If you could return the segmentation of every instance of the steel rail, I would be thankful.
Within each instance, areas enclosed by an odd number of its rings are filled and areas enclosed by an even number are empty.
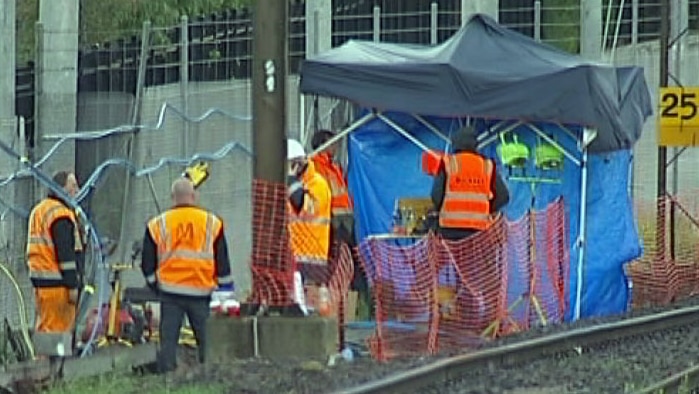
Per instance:
[[[621,339],[684,326],[699,322],[699,305],[633,318],[566,331],[532,339],[456,356],[437,361],[433,363],[410,370],[393,374],[381,379],[335,392],[347,394],[391,393],[418,392],[421,388],[458,379],[473,368],[490,367],[524,362],[547,356],[561,353]]]
[[[680,372],[637,391],[634,391],[635,394],[651,394],[660,393],[665,394],[694,392],[693,389],[699,387],[699,366],[693,366]]]

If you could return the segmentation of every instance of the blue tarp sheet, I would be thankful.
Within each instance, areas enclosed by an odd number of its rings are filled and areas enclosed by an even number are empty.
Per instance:
[[[581,317],[601,316],[623,312],[627,308],[628,288],[623,265],[641,255],[642,251],[633,216],[631,200],[628,194],[629,168],[632,158],[630,151],[623,150],[606,154],[589,156],[587,200],[587,243],[581,307]],[[349,187],[356,205],[357,233],[361,241],[370,235],[391,232],[393,208],[398,197],[429,197],[433,179],[421,171],[421,149],[380,120],[374,119],[350,135],[348,146],[349,156],[348,177]],[[534,209],[542,209],[559,197],[563,196],[570,233],[570,302],[566,318],[570,320],[575,307],[578,255],[577,239],[579,234],[581,175],[580,168],[567,158],[562,174],[538,174],[531,163],[526,176],[557,178],[562,182],[555,184],[539,184],[535,191]],[[431,149],[444,150],[447,144],[410,115],[398,113],[385,114]],[[522,217],[532,206],[532,190],[530,184],[517,181],[508,181],[511,198],[505,212],[509,220],[515,220]],[[538,127],[579,159],[581,155],[577,150],[575,140],[554,125],[538,123]],[[461,128],[460,120],[430,117],[425,118],[448,136]],[[526,142],[533,151],[538,138],[528,127],[522,126],[515,130],[520,142]],[[496,155],[496,142],[484,148],[482,153],[497,160],[499,174],[508,175]],[[477,129],[485,130],[485,122],[476,122]]]

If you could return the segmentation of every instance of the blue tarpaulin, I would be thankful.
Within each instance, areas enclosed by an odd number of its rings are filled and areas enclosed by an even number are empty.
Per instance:
[[[610,153],[590,155],[588,165],[586,254],[581,303],[581,317],[600,316],[624,312],[627,306],[628,288],[623,265],[641,255],[642,251],[633,216],[632,204],[628,192],[629,168],[632,158],[630,151],[622,150]],[[379,119],[373,119],[349,135],[349,153],[348,182],[356,205],[357,233],[361,240],[370,235],[390,233],[395,200],[404,197],[429,197],[433,179],[422,172],[420,148]],[[562,173],[538,173],[531,163],[527,171],[527,176],[561,179],[559,184],[539,184],[535,190],[534,209],[542,209],[559,197],[563,197],[570,231],[570,301],[567,318],[571,319],[575,304],[577,276],[579,225],[580,220],[581,168],[566,158]],[[410,115],[399,113],[386,113],[388,117],[431,149],[444,150],[447,145],[444,141]],[[532,207],[532,190],[529,183],[508,180],[511,198],[504,212],[511,221],[520,218]],[[554,124],[538,124],[539,129],[551,136],[571,154],[580,159],[576,140]],[[461,122],[457,119],[425,117],[447,136],[461,128]],[[521,126],[513,132],[533,150],[537,143],[537,136],[526,126]],[[499,140],[483,148],[482,153],[496,160],[499,172],[507,179],[508,172],[499,161],[495,150]],[[494,122],[479,122],[475,127],[481,131]],[[574,133],[580,129],[570,128]]]

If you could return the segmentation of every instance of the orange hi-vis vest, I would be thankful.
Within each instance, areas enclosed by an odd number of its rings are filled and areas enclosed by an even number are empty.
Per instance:
[[[55,281],[58,285],[63,280],[61,271],[66,270],[77,270],[77,265],[75,261],[59,263],[51,232],[51,227],[56,220],[67,218],[73,222],[75,231],[75,243],[74,247],[77,252],[82,250],[74,212],[57,199],[47,197],[33,208],[29,216],[27,247],[26,252],[30,279],[40,280],[45,283]]]
[[[332,216],[343,215],[351,215],[353,212],[353,204],[351,200],[341,167],[332,162],[330,155],[326,153],[320,153],[312,158],[316,171],[326,179],[330,188],[332,197],[331,204]]]
[[[491,225],[492,221],[490,210],[490,202],[493,197],[491,190],[491,183],[494,171],[493,162],[477,154],[464,152],[445,157],[444,166],[447,177],[444,199],[439,216],[439,226],[445,228],[457,228],[481,230],[485,230]]]
[[[214,252],[215,241],[223,226],[222,221],[213,214],[197,207],[186,206],[173,208],[150,220],[148,224],[148,229],[157,247],[157,269],[154,278],[145,278],[157,280],[159,289],[168,293],[190,296],[209,296],[217,286]]]
[[[328,262],[330,240],[331,216],[331,192],[327,182],[315,169],[313,162],[309,161],[308,166],[302,178],[302,182],[307,192],[304,200],[304,204],[300,212],[296,213],[288,201],[288,226],[291,248],[297,263],[324,265]]]

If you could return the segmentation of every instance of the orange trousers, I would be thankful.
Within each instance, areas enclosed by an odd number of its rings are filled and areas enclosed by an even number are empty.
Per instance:
[[[76,305],[70,302],[69,289],[64,287],[57,287],[53,288],[35,288],[35,295],[37,314],[35,332],[55,333],[73,331],[76,315]]]

